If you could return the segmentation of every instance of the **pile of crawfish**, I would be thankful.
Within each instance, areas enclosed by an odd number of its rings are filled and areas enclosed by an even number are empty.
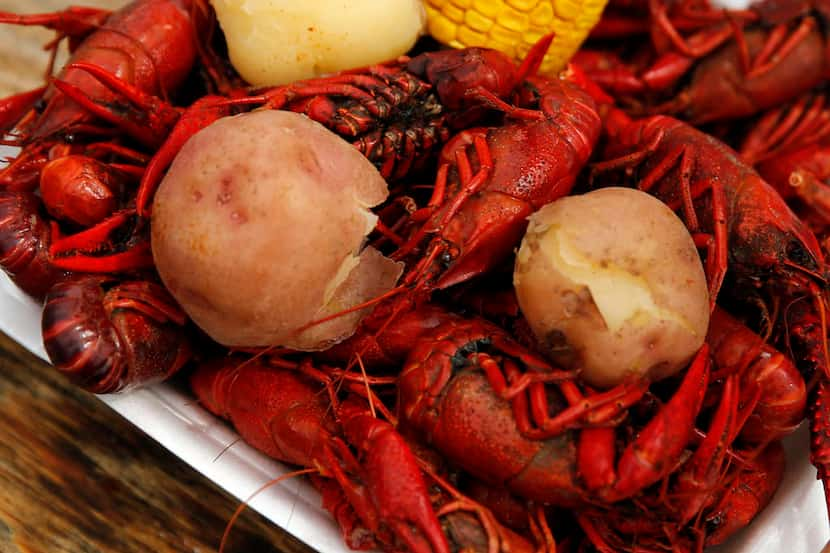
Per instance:
[[[0,171],[0,266],[28,294],[43,301],[43,340],[54,367],[91,393],[112,393],[182,374],[203,407],[230,421],[245,441],[278,460],[305,468],[351,548],[396,551],[696,551],[722,542],[746,525],[768,504],[782,479],[785,458],[779,441],[808,416],[813,439],[811,457],[827,490],[830,485],[830,374],[826,321],[830,211],[830,114],[824,81],[830,71],[827,5],[769,0],[744,10],[722,11],[700,0],[613,0],[585,46],[561,76],[547,79],[536,74],[551,37],[544,37],[520,64],[487,49],[441,50],[425,40],[406,59],[264,90],[249,87],[234,73],[208,0],[136,0],[118,12],[73,7],[60,13],[22,16],[0,12],[2,23],[48,26],[67,42],[72,56],[58,72],[48,67],[46,86],[0,101],[3,143],[20,149]],[[213,343],[193,325],[161,283],[154,269],[149,234],[153,192],[185,140],[220,117],[259,108],[302,112],[350,142],[376,166],[391,187],[370,243],[407,266],[396,290],[363,307],[366,313],[352,338],[314,355],[277,348],[232,351]],[[532,212],[562,196],[619,184],[644,189],[677,211],[699,247],[711,294],[712,318],[706,342],[682,375],[658,382],[626,382],[610,390],[597,391],[543,357],[517,306],[511,284],[513,256]]]

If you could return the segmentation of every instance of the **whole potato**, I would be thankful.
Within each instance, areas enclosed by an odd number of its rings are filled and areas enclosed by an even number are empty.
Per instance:
[[[346,2],[338,0],[212,0],[220,24],[226,37],[231,61],[241,76],[253,85],[262,86],[278,85],[339,71],[387,61],[404,54],[414,45],[424,28],[427,16],[421,0],[350,0]]]
[[[566,368],[581,369],[585,382],[598,387],[610,387],[627,378],[660,379],[681,370],[704,342],[709,320],[709,299],[705,274],[694,242],[681,220],[662,202],[641,191],[625,188],[604,188],[583,195],[566,197],[545,206],[533,215],[517,256],[514,273],[514,283],[520,306],[532,329],[552,359]]]
[[[278,345],[304,350],[322,349],[353,334],[362,312],[340,317],[297,334],[300,327],[368,300],[392,288],[403,268],[371,248],[361,249],[368,233],[373,229],[377,218],[368,208],[382,202],[388,194],[387,185],[374,166],[345,141],[303,115],[280,111],[260,111],[221,119],[193,136],[180,151],[156,193],[152,213],[152,250],[161,279],[196,324],[219,343],[230,346],[255,346]]]

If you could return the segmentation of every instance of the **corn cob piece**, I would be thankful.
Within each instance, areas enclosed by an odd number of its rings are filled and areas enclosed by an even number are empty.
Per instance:
[[[560,71],[580,46],[600,17],[607,0],[425,0],[428,31],[439,42],[455,48],[482,46],[501,50],[519,61],[539,38],[553,31],[555,38],[540,70],[542,74],[551,75]]]

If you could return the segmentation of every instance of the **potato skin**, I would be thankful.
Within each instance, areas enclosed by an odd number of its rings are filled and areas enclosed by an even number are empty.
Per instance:
[[[566,368],[581,369],[583,380],[596,387],[610,387],[628,378],[660,379],[681,370],[704,342],[709,320],[709,301],[706,279],[699,255],[691,237],[681,220],[662,202],[639,190],[612,187],[563,198],[544,207],[532,216],[516,260],[514,282],[520,306],[534,332],[551,358]]]
[[[367,208],[381,202],[388,194],[386,183],[374,167],[349,144],[305,116],[287,112],[265,110],[222,119],[193,136],[181,150],[156,193],[152,213],[152,251],[163,282],[198,326],[219,343],[230,346],[281,345],[298,349],[321,349],[352,334],[361,314],[339,318],[296,336],[295,331],[305,324],[364,301],[390,289],[401,272],[400,266],[370,249],[357,253],[377,219]],[[361,264],[365,261],[376,264],[369,271]]]

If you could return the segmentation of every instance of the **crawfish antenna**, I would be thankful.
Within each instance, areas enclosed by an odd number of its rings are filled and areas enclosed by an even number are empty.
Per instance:
[[[279,477],[268,482],[252,493],[234,512],[226,527],[220,542],[218,552],[223,553],[227,544],[227,540],[229,536],[231,528],[253,498],[262,492],[271,487],[280,483],[285,480],[298,476],[320,472],[315,468],[309,468],[287,473]]]

